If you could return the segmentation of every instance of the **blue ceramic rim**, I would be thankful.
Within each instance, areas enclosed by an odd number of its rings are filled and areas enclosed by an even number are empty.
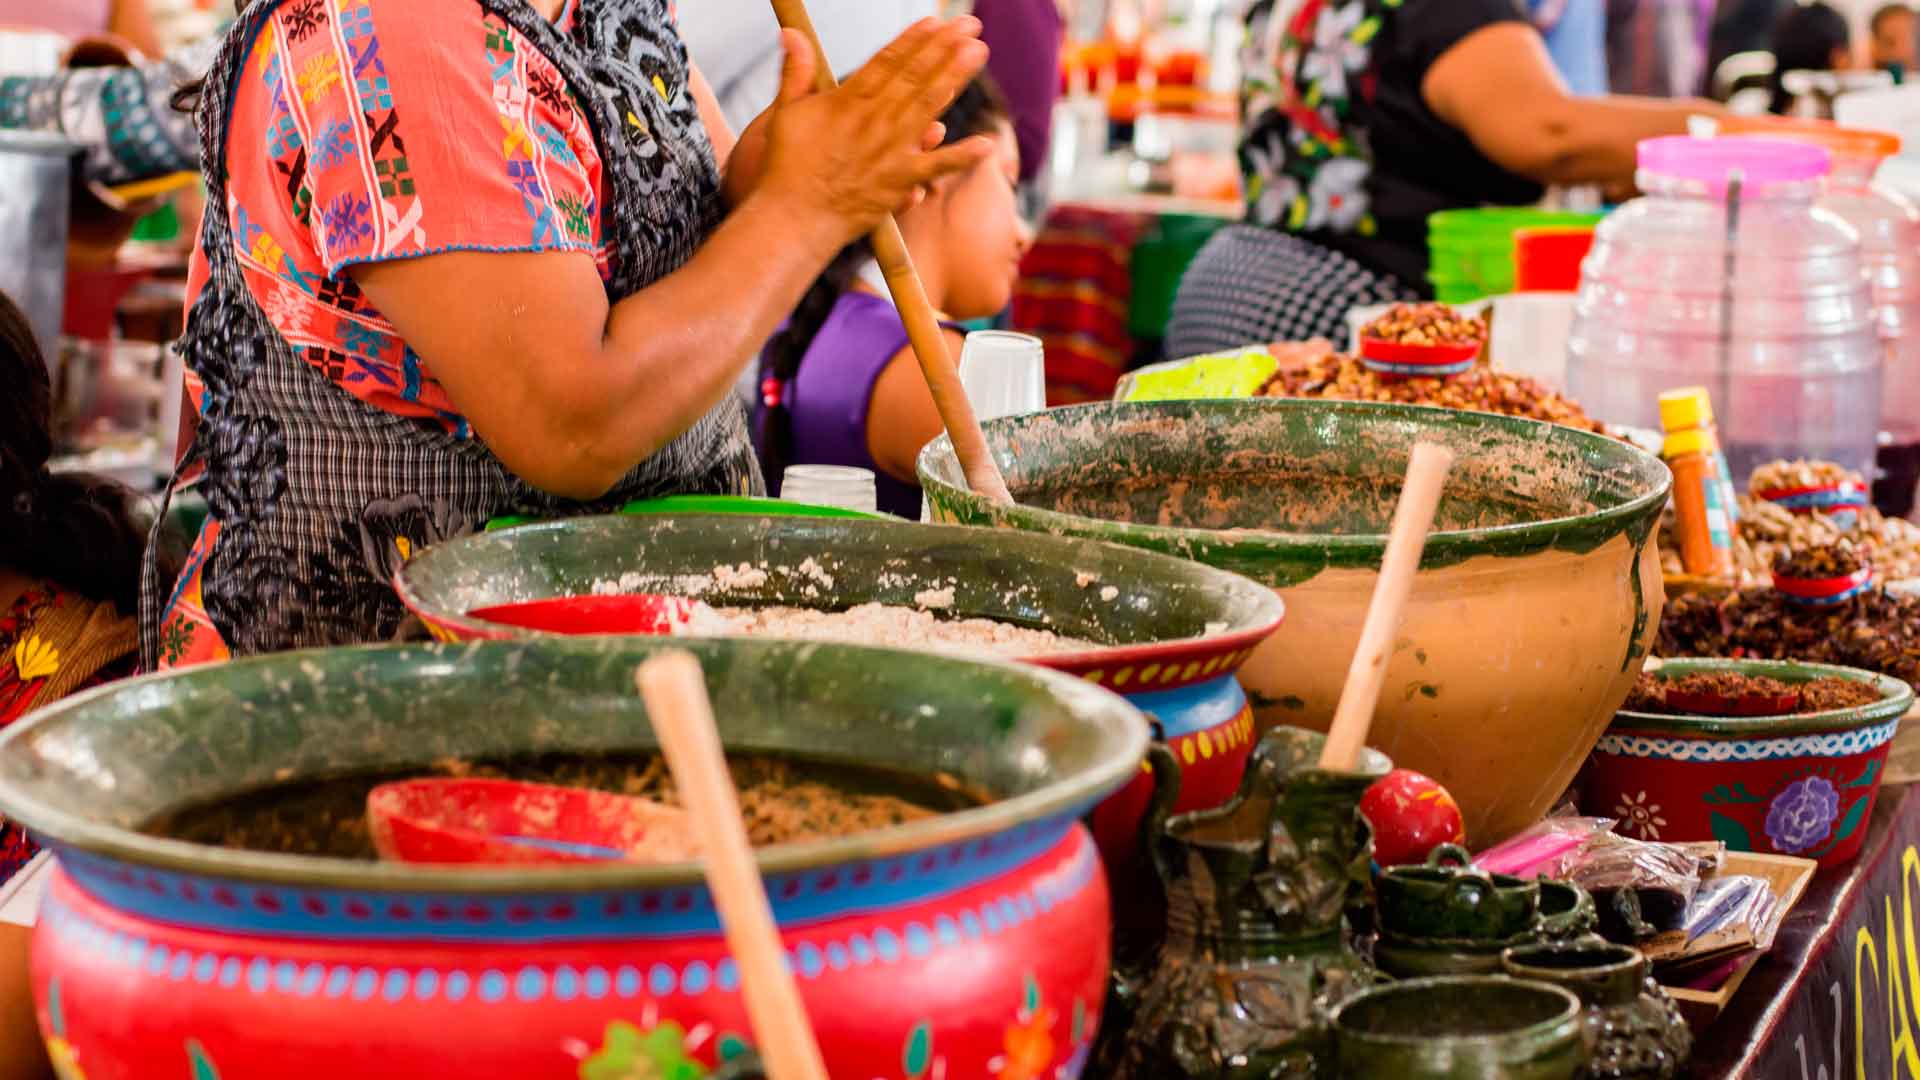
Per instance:
[[[383,967],[273,959],[259,954],[287,938],[226,942],[212,949],[179,949],[105,926],[65,904],[56,892],[47,897],[41,918],[53,931],[72,937],[80,954],[117,966],[132,976],[232,989],[243,987],[255,995],[371,999],[377,994],[391,1004],[407,999],[460,1003],[471,992],[483,1004],[539,1001],[549,996],[563,1002],[579,998],[702,995],[713,989],[729,994],[739,990],[739,971],[732,960],[640,963],[499,964],[496,956],[467,968],[448,969],[401,963]],[[1098,879],[1099,860],[1091,839],[1083,837],[1077,850],[1045,876],[1024,889],[999,893],[959,912],[939,912],[878,927],[865,927],[828,941],[804,941],[787,950],[786,964],[804,981],[828,972],[921,959],[941,950],[964,948],[1042,919],[1079,896]],[[646,934],[638,939],[659,939],[666,935]]]
[[[409,940],[455,942],[519,942],[694,937],[716,935],[722,928],[704,882],[656,888],[610,888],[576,893],[532,889],[519,893],[449,890],[408,894],[251,881],[135,865],[56,844],[61,866],[77,886],[108,906],[151,921],[219,932],[323,940]],[[891,910],[938,899],[1011,873],[1059,846],[1077,824],[1077,817],[1054,817],[984,837],[900,855],[768,876],[767,889],[777,919],[783,926],[803,926],[856,914]]]

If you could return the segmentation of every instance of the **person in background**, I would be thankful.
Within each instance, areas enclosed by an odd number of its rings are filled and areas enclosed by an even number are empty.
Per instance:
[[[1714,0],[1607,0],[1607,45],[1610,85],[1613,93],[1657,97],[1682,97],[1694,94],[1707,78],[1707,56]]]
[[[982,39],[989,47],[988,71],[1007,103],[1019,149],[1020,177],[1029,207],[1037,207],[1043,196],[1035,183],[1045,174],[1051,140],[1054,109],[1061,90],[1061,51],[1065,26],[1058,0],[975,0],[974,15],[982,22]]]
[[[1721,111],[1708,102],[1572,95],[1557,73],[1537,30],[1512,0],[1258,0],[1249,11],[1241,156],[1247,203],[1246,223],[1217,232],[1188,270],[1177,292],[1166,343],[1173,358],[1272,341],[1343,340],[1345,314],[1355,306],[1417,298],[1427,292],[1427,219],[1441,210],[1488,205],[1525,206],[1541,201],[1547,184],[1629,187],[1636,168],[1636,145],[1647,137],[1684,133],[1690,115]]]
[[[679,35],[711,86],[730,128],[741,130],[772,103],[779,86],[783,53],[777,23],[771,6],[763,0],[692,0],[678,5],[676,19]],[[809,0],[808,11],[833,71],[843,76],[857,68],[918,19],[935,14],[938,0]]]
[[[1794,101],[1785,86],[1785,76],[1792,71],[1845,71],[1855,67],[1854,51],[1850,27],[1845,16],[1828,4],[1817,2],[1791,7],[1776,22],[1771,40],[1771,50],[1775,57],[1775,69],[1769,80],[1770,98],[1769,111],[1776,115],[1786,115]]]
[[[760,361],[761,393],[754,424],[763,470],[774,494],[788,464],[855,465],[874,471],[879,510],[917,520],[922,509],[914,462],[921,448],[943,431],[941,421],[866,240],[847,247],[807,292],[788,324],[771,339]],[[997,152],[968,172],[939,181],[926,201],[900,215],[900,226],[931,303],[943,316],[950,348],[957,360],[964,338],[952,321],[992,316],[1006,307],[1030,236],[1019,215],[1015,192],[1020,172],[1020,151],[1009,108],[989,77],[971,82],[942,117],[948,141],[976,135],[991,139]]]
[[[1609,91],[1605,0],[1530,0],[1529,16],[1542,36],[1554,64],[1571,93],[1580,96],[1601,96]]]
[[[80,180],[113,186],[199,169],[201,147],[192,117],[168,107],[173,87],[206,71],[217,42],[203,41],[171,51],[165,57],[116,66],[65,68],[51,75],[0,77],[0,128],[58,133],[81,146]]]
[[[144,531],[132,514],[132,494],[118,484],[85,476],[50,473],[52,408],[49,372],[24,314],[8,297],[0,293],[0,425],[0,728],[63,696],[133,673],[138,645],[135,616]],[[0,903],[0,1080],[46,1076],[47,1061],[36,1026],[26,973],[32,903]],[[38,873],[35,844],[23,831],[0,818],[0,898],[10,898],[28,874]]]
[[[1769,48],[1771,32],[1777,21],[1796,0],[1719,0],[1709,35],[1708,64],[1700,92],[1711,92],[1713,79],[1724,61],[1736,54],[1765,51]]]
[[[1871,64],[1877,69],[1889,72],[1897,84],[1904,82],[1906,74],[1914,69],[1916,54],[1916,22],[1914,9],[1907,4],[1895,2],[1883,5],[1873,13],[1870,23],[1869,49]]]
[[[0,26],[22,26],[53,31],[76,41],[108,35],[120,39],[146,56],[159,56],[163,50],[145,0],[0,0]]]

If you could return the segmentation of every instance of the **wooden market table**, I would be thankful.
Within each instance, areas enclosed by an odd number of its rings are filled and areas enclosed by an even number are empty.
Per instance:
[[[1717,1021],[1697,1038],[1691,1075],[1700,1078],[1750,1077],[1762,1080],[1837,1080],[1854,1077],[1920,1076],[1920,982],[1912,978],[1920,959],[1920,914],[1914,907],[1920,888],[1920,787],[1904,783],[1883,787],[1871,819],[1866,844],[1853,864],[1819,873],[1783,925],[1772,951],[1757,963]],[[1920,722],[1910,715],[1900,743],[1908,743],[1908,729],[1920,735]]]

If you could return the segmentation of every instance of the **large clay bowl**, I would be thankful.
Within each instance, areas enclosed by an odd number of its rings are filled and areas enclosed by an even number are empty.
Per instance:
[[[395,587],[403,602],[437,635],[450,641],[530,636],[529,630],[469,614],[497,607],[586,595],[603,583],[621,580],[623,591],[698,597],[712,603],[842,609],[871,602],[911,606],[928,590],[952,590],[948,613],[1044,628],[1100,645],[1089,651],[1031,657],[1030,662],[1077,675],[1124,694],[1153,719],[1183,765],[1179,811],[1216,807],[1235,792],[1254,742],[1251,710],[1234,673],[1281,624],[1283,606],[1270,590],[1235,574],[1130,547],[1071,538],[898,522],[682,514],[658,517],[592,516],[448,541],[414,557],[396,574]],[[1093,816],[1095,834],[1112,870],[1135,863],[1139,826],[1153,787],[1144,771]],[[716,565],[765,567],[764,581],[721,585],[712,574]]]
[[[1675,659],[1662,661],[1657,676],[1669,680],[1704,671],[1766,676],[1790,685],[1831,676],[1872,685],[1880,699],[1855,708],[1779,716],[1733,718],[1661,715],[1621,710],[1598,743],[1581,786],[1583,809],[1619,820],[1618,831],[1641,840],[1725,842],[1730,849],[1813,858],[1828,866],[1852,861],[1863,843],[1891,744],[1916,697],[1906,682],[1859,669],[1791,661]]]
[[[1261,723],[1326,727],[1357,642],[1410,447],[1423,439],[1447,444],[1458,454],[1411,598],[1373,728],[1372,743],[1400,765],[1432,775],[1456,795],[1475,846],[1496,842],[1534,822],[1565,788],[1632,685],[1656,632],[1663,596],[1653,533],[1671,481],[1664,464],[1627,444],[1558,426],[1479,413],[1405,406],[1290,400],[1094,404],[987,423],[987,439],[1020,505],[999,508],[967,491],[947,440],[925,449],[918,469],[934,515],[941,520],[1116,541],[1184,556],[1247,576],[1277,589],[1288,604],[1288,620],[1240,672]]]
[[[0,811],[50,842],[60,857],[34,940],[33,975],[42,1024],[64,1076],[117,1080],[179,1075],[339,1080],[344,1077],[461,1075],[505,1080],[698,1075],[751,1042],[738,979],[696,864],[443,868],[227,850],[144,834],[137,827],[175,809],[305,780],[463,759],[558,752],[604,754],[652,747],[653,737],[632,682],[635,666],[666,643],[636,638],[550,640],[298,652],[134,680],[75,697],[9,729],[0,742]],[[1108,974],[1108,889],[1080,815],[1135,774],[1147,740],[1141,715],[1116,695],[1052,671],[848,646],[682,640],[704,663],[728,751],[784,752],[924,773],[943,771],[999,797],[984,805],[832,841],[762,848],[758,861],[833,1076],[991,1075],[990,1062],[1016,1048],[1038,1074],[1076,1076],[1098,1021]]]

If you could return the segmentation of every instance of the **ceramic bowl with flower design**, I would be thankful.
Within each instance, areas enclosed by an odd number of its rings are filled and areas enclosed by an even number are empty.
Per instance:
[[[1705,671],[1770,677],[1791,686],[1830,676],[1871,684],[1881,693],[1878,701],[1852,708],[1769,717],[1702,717],[1620,711],[1591,756],[1582,786],[1583,812],[1618,819],[1617,831],[1638,839],[1684,842],[1718,840],[1735,850],[1800,856],[1831,866],[1854,858],[1863,842],[1889,748],[1903,716],[1915,704],[1913,690],[1902,681],[1851,668],[1788,661],[1682,659],[1664,661],[1655,676],[1666,681]]]
[[[632,678],[637,664],[666,647],[655,638],[552,639],[288,652],[127,681],[64,699],[0,736],[0,812],[31,829],[59,854],[34,936],[32,980],[51,1054],[65,1079],[422,1077],[452,1071],[472,1080],[721,1080],[753,1050],[741,983],[698,863],[614,863],[460,867],[383,863],[301,840],[239,848],[200,842],[164,823],[184,807],[241,806],[229,820],[328,821],[302,793],[343,778],[402,773],[437,762],[624,756],[656,747]],[[773,911],[831,1075],[843,1078],[1073,1080],[1088,1055],[1107,994],[1110,930],[1108,889],[1083,813],[1131,779],[1147,749],[1147,722],[1133,705],[1083,680],[1037,668],[844,645],[679,638],[704,666],[726,750],[884,769],[897,778],[945,775],[992,800],[874,830],[757,849]]]

